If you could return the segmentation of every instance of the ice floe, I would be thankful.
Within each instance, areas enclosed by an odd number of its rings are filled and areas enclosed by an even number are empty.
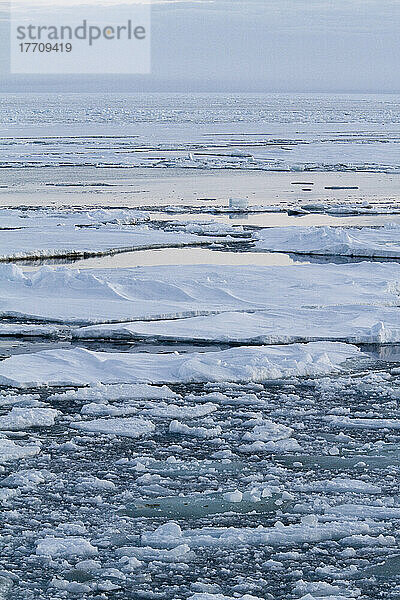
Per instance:
[[[135,250],[168,247],[179,247],[203,244],[215,239],[183,232],[173,232],[153,229],[146,226],[114,227],[103,228],[62,227],[55,230],[37,227],[2,231],[0,260],[6,260],[66,257],[83,257],[110,254]]]
[[[346,428],[376,429],[400,429],[400,419],[365,418],[361,418],[330,415],[325,418],[330,424]]]
[[[400,342],[399,307],[357,306],[348,305],[318,308],[274,309],[253,313],[229,312],[212,315],[175,320],[164,320],[149,322],[138,321],[103,325],[94,325],[74,330],[71,335],[76,339],[96,339],[113,340],[146,339],[165,341],[190,341],[214,343],[220,342],[231,343],[275,344],[324,340],[346,341],[350,343],[374,343],[379,344]]]
[[[48,536],[37,542],[36,554],[44,557],[57,558],[91,557],[98,554],[98,549],[90,543],[87,539],[78,536],[60,537]]]
[[[355,534],[364,534],[374,531],[378,532],[384,528],[380,525],[374,524],[370,525],[365,522],[347,522],[343,521],[321,522],[313,515],[304,517],[300,524],[286,525],[277,521],[273,527],[241,528],[232,527],[228,528],[209,527],[202,529],[190,529],[182,531],[178,524],[171,522],[161,526],[153,532],[143,533],[141,537],[142,544],[158,548],[172,548],[182,544],[187,544],[191,549],[209,547],[245,545],[266,545],[284,547],[289,547],[307,543],[320,542],[326,540],[339,540]]]
[[[316,255],[342,256],[400,258],[400,224],[392,223],[381,227],[344,228],[338,227],[289,227],[265,229],[257,233],[258,240],[255,246],[257,250],[264,250]]]
[[[4,438],[0,438],[0,464],[7,463],[8,461],[12,461],[35,456],[40,453],[41,447],[39,444],[33,443],[19,442],[15,442],[12,440]]]
[[[243,347],[217,352],[207,353],[177,354],[119,353],[95,352],[81,348],[48,350],[35,353],[14,355],[0,362],[0,384],[17,387],[77,385],[94,384],[100,382],[108,384],[125,383],[150,383],[250,381],[256,382],[293,376],[307,376],[339,373],[348,359],[354,359],[361,363],[368,357],[355,346],[336,342],[313,342],[315,343],[278,346]],[[45,412],[36,414],[56,415],[56,411],[49,409],[30,409]]]
[[[285,297],[285,309],[296,308],[355,305],[399,306],[400,264],[363,263],[344,265],[298,265],[284,270],[280,267],[191,266],[149,267],[128,269],[81,271],[72,269],[44,267],[35,273],[25,272],[13,265],[0,265],[0,315],[62,322],[88,324],[178,318],[236,311],[251,311],[282,308],[282,297]]]
[[[57,410],[49,408],[23,408],[13,407],[11,411],[8,414],[0,416],[0,431],[16,431],[34,427],[48,427],[54,425],[55,419],[59,413]]]
[[[89,400],[93,402],[100,401],[127,400],[140,399],[163,400],[179,398],[179,395],[172,391],[166,386],[156,386],[145,384],[127,384],[105,385],[98,383],[90,387],[86,387],[76,390],[70,390],[61,394],[54,394],[48,397],[48,401],[57,400]]]
[[[71,427],[83,431],[97,433],[109,434],[135,438],[151,433],[155,430],[154,424],[150,421],[138,418],[130,417],[126,418],[96,419],[94,420],[71,423]]]

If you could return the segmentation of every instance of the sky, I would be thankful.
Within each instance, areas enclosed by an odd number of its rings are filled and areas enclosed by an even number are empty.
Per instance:
[[[150,75],[128,75],[46,76],[8,75],[9,49],[6,4],[0,0],[0,34],[1,46],[0,73],[0,91],[87,91],[242,92],[400,92],[400,0],[152,0],[152,67]],[[60,3],[64,0],[52,0],[52,4]],[[102,0],[86,0],[97,3]],[[116,3],[121,0],[105,0]]]

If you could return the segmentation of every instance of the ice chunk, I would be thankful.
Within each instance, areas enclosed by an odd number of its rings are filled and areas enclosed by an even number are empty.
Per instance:
[[[58,410],[47,408],[18,408],[14,407],[7,415],[0,416],[0,430],[7,431],[16,431],[33,427],[46,427],[54,425],[56,416],[60,414]]]
[[[170,423],[169,430],[170,433],[184,435],[191,437],[196,437],[206,439],[219,436],[223,432],[220,426],[212,428],[202,427],[191,427],[176,420],[175,420]]]
[[[17,443],[11,440],[7,439],[0,439],[0,464],[5,463],[9,461],[16,460],[33,456],[37,455],[40,451],[40,446],[36,444]]]
[[[306,491],[317,491],[335,493],[342,493],[349,492],[371,494],[380,494],[382,490],[380,486],[365,481],[338,476],[328,480],[322,480],[301,485],[301,490]]]
[[[290,428],[281,424],[279,424],[269,420],[263,420],[261,424],[255,426],[251,431],[244,434],[243,439],[245,441],[262,441],[266,442],[271,441],[275,441],[288,438],[290,438],[294,430]]]
[[[263,600],[259,597],[256,597],[252,595],[246,594],[243,596],[228,596],[221,594],[216,594],[204,592],[199,592],[201,593],[196,593],[188,598],[188,600]]]
[[[136,560],[145,562],[152,561],[157,561],[171,563],[185,562],[194,558],[194,553],[190,551],[189,545],[181,544],[170,550],[157,549],[149,547],[124,547],[117,550],[117,554],[124,557],[136,558]]]
[[[48,536],[38,541],[35,554],[42,556],[54,558],[90,557],[98,554],[98,549],[87,540],[79,536],[61,537]]]
[[[40,484],[44,483],[53,477],[49,471],[44,470],[30,469],[26,469],[11,474],[0,482],[0,485],[12,488],[16,487],[27,488],[33,488]]]
[[[145,399],[174,399],[180,396],[165,386],[156,386],[145,384],[128,384],[104,385],[99,383],[96,385],[75,390],[70,390],[61,394],[54,394],[49,397],[49,401],[58,400],[80,400],[103,401]]]
[[[397,430],[400,429],[400,420],[396,419],[364,418],[357,418],[342,416],[329,415],[324,419],[331,424],[337,426],[347,428],[376,429],[393,429]]]
[[[71,423],[70,426],[81,431],[117,435],[134,438],[137,438],[155,431],[155,427],[153,423],[147,420],[132,417],[130,418],[120,418],[100,419]]]

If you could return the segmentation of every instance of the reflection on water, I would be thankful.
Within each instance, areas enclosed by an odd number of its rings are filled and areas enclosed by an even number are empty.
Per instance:
[[[152,250],[139,250],[84,259],[62,258],[55,258],[20,261],[17,263],[27,271],[39,269],[42,265],[63,265],[81,269],[127,268],[152,266],[185,265],[260,266],[292,266],[298,264],[345,264],[365,262],[400,262],[400,259],[383,258],[375,259],[371,257],[321,256],[276,252],[254,251],[229,251],[213,250],[202,247],[198,248],[167,248]]]
[[[400,215],[350,216],[336,216],[324,214],[290,215],[282,212],[272,213],[226,213],[222,214],[200,213],[178,213],[150,212],[149,215],[152,220],[159,221],[184,221],[207,222],[212,221],[227,224],[255,226],[256,227],[278,227],[297,226],[301,227],[314,226],[342,226],[346,227],[355,226],[370,226],[383,225],[390,222],[400,223]]]
[[[386,362],[400,363],[400,344],[392,344],[388,345],[367,345],[362,348],[369,352],[373,357]]]
[[[202,264],[244,266],[252,265],[263,266],[290,266],[297,263],[310,263],[309,257],[291,257],[287,254],[263,252],[227,252],[211,250],[204,248],[165,248],[157,250],[143,250],[78,260],[66,259],[52,259],[33,261],[20,261],[19,264],[27,270],[34,270],[43,265],[70,265],[76,268],[121,268],[151,266],[178,265],[198,265]]]

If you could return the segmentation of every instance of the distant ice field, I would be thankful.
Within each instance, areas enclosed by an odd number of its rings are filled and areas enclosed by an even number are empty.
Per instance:
[[[219,169],[278,171],[363,171],[399,173],[400,168],[400,101],[396,95],[296,95],[274,94],[265,95],[155,94],[60,95],[56,94],[20,95],[5,94],[0,97],[0,167],[81,167],[90,165],[96,167]]]

